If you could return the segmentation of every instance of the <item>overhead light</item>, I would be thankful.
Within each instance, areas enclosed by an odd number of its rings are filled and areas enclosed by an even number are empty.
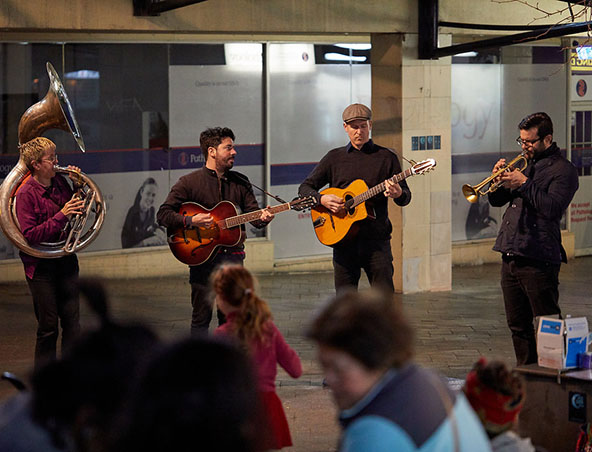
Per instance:
[[[358,50],[363,51],[372,49],[371,48],[371,44],[369,43],[339,43],[333,45],[340,48],[355,50]]]
[[[363,62],[367,60],[367,56],[350,56],[337,53],[325,53],[324,55],[324,59],[328,61],[338,61],[359,62]]]
[[[475,57],[477,56],[477,52],[475,51],[470,51],[468,52],[460,53],[452,56],[456,57]]]
[[[65,79],[77,80],[86,79],[99,79],[100,77],[99,71],[87,70],[77,70],[79,71],[69,72],[65,74]]]

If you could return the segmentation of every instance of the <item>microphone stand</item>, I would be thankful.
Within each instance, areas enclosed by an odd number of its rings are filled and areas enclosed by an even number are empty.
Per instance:
[[[234,173],[238,176],[240,176],[239,178],[246,182],[251,186],[256,188],[270,197],[283,204],[288,203],[280,197],[272,194],[270,193],[258,186],[253,183],[241,174],[238,174]]]

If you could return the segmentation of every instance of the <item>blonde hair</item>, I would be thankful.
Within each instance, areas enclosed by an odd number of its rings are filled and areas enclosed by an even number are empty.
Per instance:
[[[56,145],[50,140],[44,137],[37,137],[19,146],[19,150],[24,162],[28,169],[32,172],[34,171],[33,162],[40,162],[42,158],[47,150],[55,149]]]
[[[255,280],[249,271],[240,265],[223,265],[214,272],[211,279],[214,292],[231,306],[239,308],[233,326],[233,332],[242,344],[247,347],[250,341],[265,341],[268,331],[269,323],[272,319],[272,315],[267,303],[255,293]]]

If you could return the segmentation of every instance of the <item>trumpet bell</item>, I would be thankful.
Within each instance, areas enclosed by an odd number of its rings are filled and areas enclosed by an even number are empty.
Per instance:
[[[478,184],[473,186],[466,184],[462,186],[462,192],[468,202],[475,203],[478,201],[479,196],[483,196],[487,194],[492,193],[502,186],[502,182],[500,181],[494,182],[495,179],[503,173],[507,171],[515,171],[523,172],[526,168],[528,164],[528,161],[524,152],[522,152],[510,162],[501,168]],[[486,190],[481,191],[487,184],[490,184]]]
[[[466,184],[462,186],[462,192],[467,201],[471,203],[475,203],[477,202],[479,197],[479,193],[477,191],[474,187],[467,184]]]

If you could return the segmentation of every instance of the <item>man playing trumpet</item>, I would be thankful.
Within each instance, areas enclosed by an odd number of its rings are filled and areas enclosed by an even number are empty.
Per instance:
[[[64,177],[56,172],[54,167],[57,163],[56,146],[51,140],[43,137],[37,137],[20,146],[20,151],[24,161],[31,174],[18,190],[16,196],[16,212],[22,234],[31,246],[44,242],[57,242],[66,238],[68,222],[71,216],[82,212],[84,201],[75,196],[73,189]],[[55,359],[58,334],[58,318],[62,329],[62,349],[70,344],[79,331],[79,299],[76,281],[78,277],[78,262],[75,254],[53,259],[42,259],[31,256],[21,251],[20,256],[24,266],[27,281],[33,300],[34,309],[38,324],[35,354],[35,363],[36,367],[46,360]],[[79,172],[78,167],[70,166],[68,168]]]
[[[538,362],[533,318],[539,316],[561,314],[558,302],[558,278],[561,262],[567,262],[566,254],[561,242],[560,221],[578,188],[578,177],[576,168],[563,157],[559,148],[553,140],[553,125],[549,116],[542,111],[525,117],[519,124],[520,137],[516,139],[528,161],[527,167],[522,171],[510,168],[505,172],[506,160],[501,158],[494,166],[493,174],[500,172],[493,180],[494,184],[501,184],[499,189],[489,193],[488,197],[490,205],[498,207],[508,204],[503,217],[496,242],[493,249],[502,253],[501,286],[503,293],[507,322],[510,329],[518,365]]]

